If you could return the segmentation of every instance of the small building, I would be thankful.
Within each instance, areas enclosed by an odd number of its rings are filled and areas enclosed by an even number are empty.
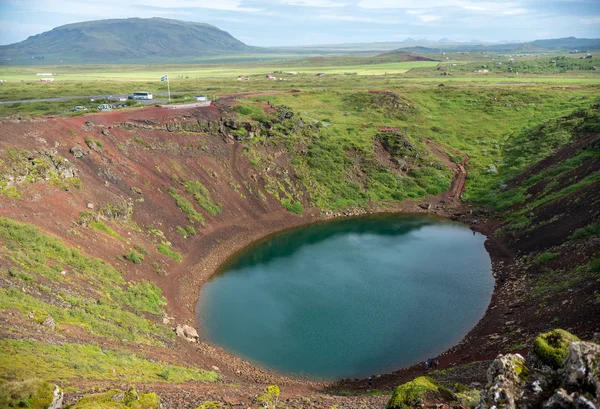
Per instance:
[[[208,99],[206,95],[199,95],[194,97],[196,101],[207,101]]]
[[[56,80],[53,78],[40,78],[40,82],[53,82]]]

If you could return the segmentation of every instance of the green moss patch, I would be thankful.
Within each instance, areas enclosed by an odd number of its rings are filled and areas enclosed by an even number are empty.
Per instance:
[[[102,408],[113,409],[159,409],[161,406],[159,397],[155,393],[139,394],[135,388],[131,388],[126,392],[116,389],[110,390],[104,393],[93,394],[85,396],[74,405],[71,409],[98,409]]]
[[[562,329],[556,329],[549,332],[539,335],[534,342],[533,351],[536,356],[544,363],[556,369],[561,367],[568,353],[568,348],[571,342],[579,341],[579,338],[572,334]]]
[[[45,409],[52,403],[53,397],[54,385],[39,379],[27,379],[29,380],[12,382],[0,381],[0,407],[5,408],[18,408],[41,409]]]
[[[421,376],[411,381],[401,385],[395,389],[391,398],[386,406],[386,409],[398,409],[410,407],[417,405],[423,402],[425,398],[448,401],[453,401],[454,397],[451,391],[440,385],[437,381],[425,376]]]

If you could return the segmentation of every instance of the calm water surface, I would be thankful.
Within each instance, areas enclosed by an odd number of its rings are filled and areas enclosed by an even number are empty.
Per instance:
[[[223,271],[202,287],[198,306],[201,334],[205,339],[253,362],[283,373],[318,378],[360,377],[383,373],[433,357],[461,340],[483,315],[490,300],[494,284],[489,256],[484,247],[485,237],[471,231],[463,225],[431,217],[387,215],[340,220],[303,227],[273,236],[251,247],[230,262]]]

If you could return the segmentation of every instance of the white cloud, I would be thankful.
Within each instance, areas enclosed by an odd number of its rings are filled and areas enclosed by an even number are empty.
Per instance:
[[[315,16],[314,19],[319,20],[331,21],[354,22],[360,22],[380,24],[398,24],[398,21],[387,20],[379,18],[363,17],[359,16],[345,15],[323,14]]]
[[[589,25],[600,25],[600,16],[590,16],[592,17],[585,18],[581,18],[580,21],[582,24]]]
[[[288,5],[315,7],[329,8],[334,7],[342,7],[347,5],[336,1],[326,0],[280,0],[280,3]]]
[[[430,22],[438,20],[442,18],[441,16],[424,14],[423,15],[419,15],[419,19],[424,22]]]
[[[83,2],[75,0],[32,0],[23,5],[29,10],[36,12],[58,13],[68,15],[93,15],[99,18],[131,16],[142,17],[150,17],[159,15],[173,15],[190,14],[190,10],[201,9],[247,12],[259,12],[260,8],[244,7],[242,0],[220,0],[216,1],[206,0],[134,0],[127,2],[120,0],[87,0]]]
[[[516,8],[512,9],[509,9],[501,12],[501,14],[506,15],[518,15],[525,14],[529,11],[527,9],[523,8]]]

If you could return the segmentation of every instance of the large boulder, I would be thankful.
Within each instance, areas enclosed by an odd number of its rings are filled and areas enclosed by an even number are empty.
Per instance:
[[[199,338],[198,332],[192,327],[188,325],[177,325],[176,330],[176,335],[185,339],[190,342],[198,342]]]

